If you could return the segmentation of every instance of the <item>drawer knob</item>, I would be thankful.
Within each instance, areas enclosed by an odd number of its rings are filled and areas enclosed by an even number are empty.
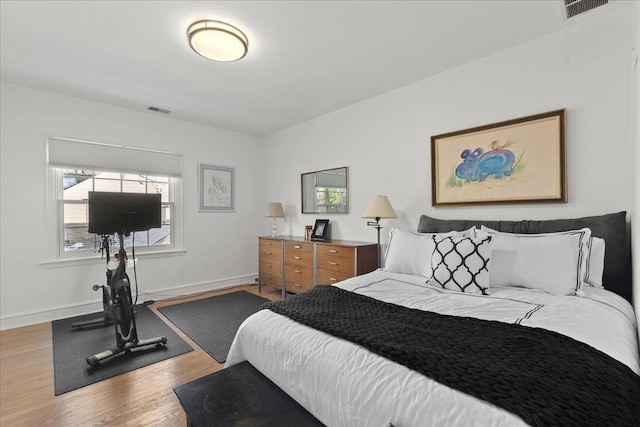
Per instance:
[[[299,260],[301,260],[301,257],[297,256],[294,256],[294,259]]]
[[[294,270],[295,273],[301,273],[301,271],[299,270]]]
[[[295,245],[294,248],[297,249],[301,249],[301,246],[299,245]]]
[[[330,265],[335,266],[339,265],[336,263],[338,262],[330,262]]]
[[[302,287],[302,285],[297,283],[294,283],[294,286],[297,287]]]
[[[331,253],[338,253],[338,251],[336,250],[331,249],[330,252]]]
[[[267,264],[266,267],[271,268],[272,266],[272,264]]]
[[[267,252],[267,255],[271,255],[274,253],[271,252]]]
[[[337,282],[337,279],[332,277],[328,280],[335,282]]]

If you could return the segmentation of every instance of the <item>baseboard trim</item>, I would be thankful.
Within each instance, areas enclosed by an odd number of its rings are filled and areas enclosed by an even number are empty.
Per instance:
[[[102,300],[93,300],[71,304],[61,305],[38,310],[26,311],[0,316],[0,330],[4,330],[32,325],[45,322],[92,313],[98,312],[102,310]],[[139,292],[138,301],[139,304],[146,300],[150,299],[159,300],[199,293],[209,291],[220,290],[236,286],[254,284],[254,279],[259,275],[252,274],[217,280],[196,283],[171,287],[159,288],[151,291]]]

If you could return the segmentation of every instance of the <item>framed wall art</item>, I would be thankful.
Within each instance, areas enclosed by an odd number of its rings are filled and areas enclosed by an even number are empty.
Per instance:
[[[199,174],[199,187],[198,191],[199,197],[199,212],[235,212],[235,206],[234,202],[235,190],[234,168],[228,167],[198,164]]]
[[[432,206],[443,206],[479,204],[538,203],[567,203],[566,152],[566,110],[563,109],[492,124],[439,135],[431,136]]]

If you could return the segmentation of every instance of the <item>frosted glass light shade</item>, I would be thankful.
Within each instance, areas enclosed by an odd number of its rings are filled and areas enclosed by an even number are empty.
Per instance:
[[[387,197],[388,196],[377,195],[372,197],[370,201],[362,215],[363,218],[397,218],[396,214],[391,205]]]
[[[245,34],[237,28],[229,24],[220,21],[208,20],[196,21],[188,27],[187,33],[190,47],[197,53],[202,56],[212,60],[225,62],[236,61],[244,57],[248,51],[248,40]]]

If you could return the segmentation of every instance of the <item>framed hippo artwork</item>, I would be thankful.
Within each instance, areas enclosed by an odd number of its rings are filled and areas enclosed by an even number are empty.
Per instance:
[[[433,136],[431,138],[432,206],[441,206],[477,204],[540,203],[567,203],[566,151],[566,110],[562,109],[464,130]]]

